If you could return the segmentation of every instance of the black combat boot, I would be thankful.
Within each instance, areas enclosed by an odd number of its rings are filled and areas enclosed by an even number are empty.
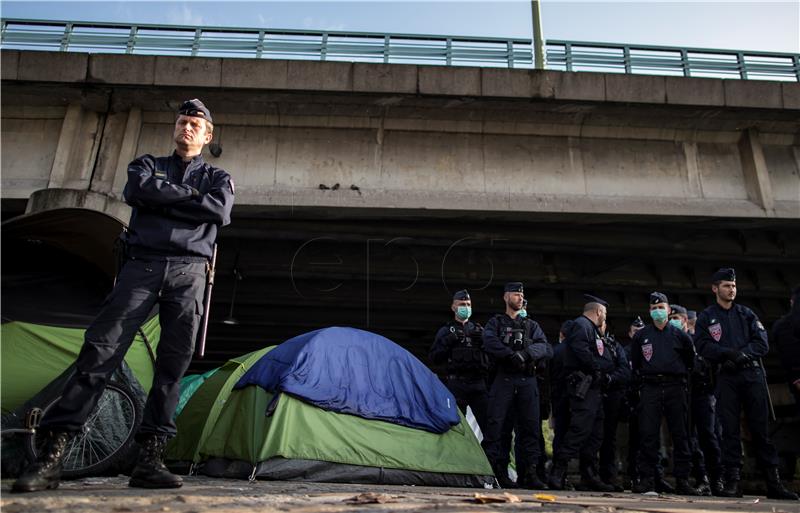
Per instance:
[[[499,485],[502,489],[509,489],[517,487],[515,482],[511,480],[508,474],[508,470],[507,466],[495,464],[493,464],[492,468],[496,478]]]
[[[740,476],[739,469],[728,469],[725,473],[724,485],[720,495],[722,497],[742,497],[742,492],[739,486]]]
[[[551,470],[550,476],[547,484],[551,490],[565,490],[565,479],[569,462],[558,460],[554,460]]]
[[[710,483],[711,493],[714,496],[721,497],[724,489],[725,485],[724,481],[721,476],[712,476]]]
[[[798,495],[785,487],[780,480],[779,472],[777,467],[771,467],[765,471],[766,476],[767,498],[781,500],[798,500]]]
[[[641,478],[632,485],[632,493],[647,493],[656,492],[655,483],[654,479],[651,477],[639,477]]]
[[[711,484],[708,477],[704,475],[702,475],[695,480],[695,488],[700,496],[711,496],[712,494]]]
[[[547,485],[539,478],[537,470],[535,465],[529,467],[525,473],[524,477],[519,482],[521,488],[537,490],[544,490],[548,489]]]
[[[602,481],[596,472],[593,467],[587,467],[581,470],[581,480],[577,487],[580,490],[585,490],[603,492],[610,492],[614,491],[613,486],[607,484]]]
[[[176,488],[181,487],[183,483],[180,477],[169,472],[163,462],[163,454],[166,444],[166,438],[158,435],[150,435],[143,441],[136,465],[131,473],[131,477],[129,483],[129,487],[152,488]]]
[[[675,494],[682,495],[695,496],[700,495],[696,489],[690,485],[688,478],[676,478]]]
[[[60,431],[50,431],[47,436],[42,452],[34,463],[29,466],[13,484],[11,490],[13,492],[30,492],[56,488],[59,486],[62,464],[67,444],[72,437],[71,433]]]

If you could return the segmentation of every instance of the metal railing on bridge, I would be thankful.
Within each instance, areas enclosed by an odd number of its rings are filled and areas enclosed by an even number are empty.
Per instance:
[[[532,41],[528,39],[353,32],[214,27],[11,19],[1,19],[1,48],[133,54],[293,59],[481,66],[519,68],[532,68]],[[568,41],[547,40],[547,69],[570,71],[591,71],[703,77],[800,81],[800,54]]]

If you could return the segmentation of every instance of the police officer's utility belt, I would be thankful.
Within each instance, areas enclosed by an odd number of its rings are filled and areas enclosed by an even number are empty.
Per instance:
[[[741,369],[746,368],[756,368],[760,367],[760,363],[759,360],[750,360],[750,361],[737,365],[737,367]]]
[[[643,383],[653,383],[657,384],[662,383],[686,383],[687,378],[686,375],[670,374],[648,374],[640,376]]]

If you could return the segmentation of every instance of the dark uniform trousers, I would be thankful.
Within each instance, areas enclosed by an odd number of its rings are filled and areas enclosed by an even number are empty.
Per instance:
[[[604,415],[603,438],[599,452],[599,472],[601,479],[607,482],[614,480],[618,475],[616,454],[617,450],[617,445],[616,441],[618,424],[625,404],[625,389],[614,389],[606,392],[603,397],[603,410]]]
[[[690,470],[691,458],[687,428],[687,416],[688,406],[684,381],[676,379],[671,381],[659,382],[643,382],[639,404],[639,457],[638,474],[641,479],[656,478],[658,470],[661,418],[665,418],[672,438],[673,446],[673,475],[678,479],[688,479]]]
[[[569,398],[566,392],[559,392],[552,395],[553,445],[553,455],[558,454],[565,435],[569,428],[570,419]],[[560,383],[561,388],[566,389],[566,384]]]
[[[740,430],[740,413],[743,404],[757,460],[761,468],[777,467],[779,463],[777,452],[767,433],[769,405],[764,385],[764,375],[760,367],[750,367],[737,370],[733,373],[724,371],[719,373],[716,392],[717,398],[717,411],[722,429],[721,447],[722,451],[722,465],[726,472],[734,472],[737,476],[742,464],[742,456]]]
[[[703,391],[693,392],[691,397],[692,419],[692,437],[693,467],[697,473],[696,477],[709,476],[716,479],[721,476],[721,451],[716,431],[715,397],[711,394]]]
[[[487,428],[486,418],[488,401],[488,393],[485,379],[481,377],[471,377],[452,375],[446,377],[446,385],[455,398],[458,406],[465,415],[468,405],[472,410],[473,414],[482,432],[484,432]]]
[[[519,449],[519,455],[527,462],[536,462],[539,455],[539,440],[541,431],[539,405],[539,394],[536,376],[499,372],[493,381],[488,397],[487,428],[484,434],[483,446],[488,459],[494,466],[508,461],[509,448],[507,443],[503,443],[510,433],[504,433],[509,429],[513,429],[515,425],[518,430],[516,439]],[[505,417],[512,409],[516,418],[516,422]]]
[[[115,286],[101,311],[85,333],[85,339],[76,363],[76,372],[64,387],[65,393],[43,420],[42,426],[69,431],[79,431],[99,399],[110,376],[121,363],[139,328],[153,308],[158,302],[161,332],[158,345],[153,382],[146,404],[139,435],[154,434],[172,436],[177,432],[172,418],[179,398],[179,383],[191,360],[202,308],[207,262],[201,256],[177,260],[145,260],[138,258],[128,260],[122,269]]]
[[[567,461],[576,457],[580,458],[582,471],[589,465],[593,466],[597,461],[597,453],[602,443],[604,418],[602,395],[599,385],[593,385],[587,392],[584,399],[580,399],[570,394],[569,401],[569,425],[555,455],[555,461]]]

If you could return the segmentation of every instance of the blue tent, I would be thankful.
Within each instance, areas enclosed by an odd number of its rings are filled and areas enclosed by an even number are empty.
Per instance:
[[[283,392],[330,411],[355,415],[367,419],[380,420],[442,434],[461,422],[454,397],[432,372],[409,352],[385,337],[366,331],[353,328],[332,327],[314,331],[292,338],[266,354],[244,374],[235,387],[242,388],[251,384],[258,385],[271,392]]]

